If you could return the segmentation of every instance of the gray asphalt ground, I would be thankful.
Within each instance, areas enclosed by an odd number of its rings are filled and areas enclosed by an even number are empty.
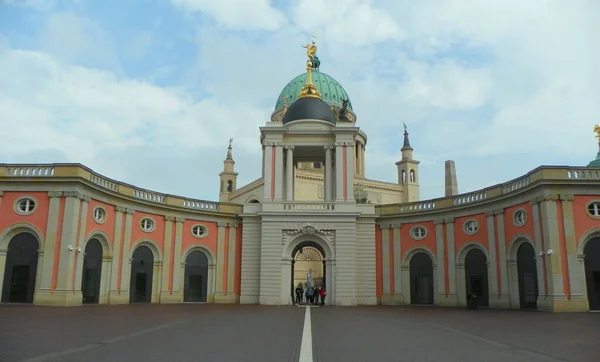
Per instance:
[[[172,305],[89,306],[64,308],[6,305],[0,306],[0,362],[35,361],[125,361],[130,362],[175,361],[298,361],[306,308],[286,306],[204,305]],[[548,313],[492,310],[469,311],[453,308],[350,307],[311,308],[312,334],[314,361],[378,361],[459,361],[463,362],[524,361],[600,361],[600,313],[552,314]]]

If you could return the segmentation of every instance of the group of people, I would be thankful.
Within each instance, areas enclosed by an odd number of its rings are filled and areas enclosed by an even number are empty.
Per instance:
[[[306,283],[306,290],[302,283],[298,283],[297,287],[295,289],[295,305],[305,304],[316,305],[324,306],[325,302],[326,291],[324,286],[317,286],[315,287]]]

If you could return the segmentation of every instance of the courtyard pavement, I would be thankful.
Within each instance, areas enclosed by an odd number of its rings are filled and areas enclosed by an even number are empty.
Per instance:
[[[469,311],[457,308],[347,307],[310,307],[279,306],[182,304],[170,305],[90,306],[62,308],[10,305],[0,305],[0,362],[35,361],[125,361],[129,362],[178,361],[294,361],[358,362],[417,361],[503,362],[540,361],[600,361],[600,313],[581,313],[555,314],[536,312],[489,310]]]

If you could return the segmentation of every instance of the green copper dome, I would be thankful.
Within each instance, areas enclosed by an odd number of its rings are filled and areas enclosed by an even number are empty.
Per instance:
[[[321,94],[322,98],[327,104],[342,107],[342,100],[344,99],[349,101],[348,108],[352,110],[352,104],[347,93],[340,83],[330,76],[319,71],[320,62],[318,62],[312,72],[312,82],[317,88]],[[287,98],[287,105],[290,106],[296,100],[306,81],[307,73],[304,73],[297,76],[286,85],[280,94],[276,103],[275,110],[282,108],[284,104],[284,99]]]

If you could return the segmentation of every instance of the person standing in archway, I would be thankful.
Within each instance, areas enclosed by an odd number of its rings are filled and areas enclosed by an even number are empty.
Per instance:
[[[323,306],[325,305],[325,300],[326,294],[327,294],[324,286],[322,286],[320,290],[320,295],[321,301],[320,305]]]
[[[295,304],[298,305],[302,302],[302,299],[304,292],[301,281],[297,286],[295,290],[295,295],[296,297]]]

